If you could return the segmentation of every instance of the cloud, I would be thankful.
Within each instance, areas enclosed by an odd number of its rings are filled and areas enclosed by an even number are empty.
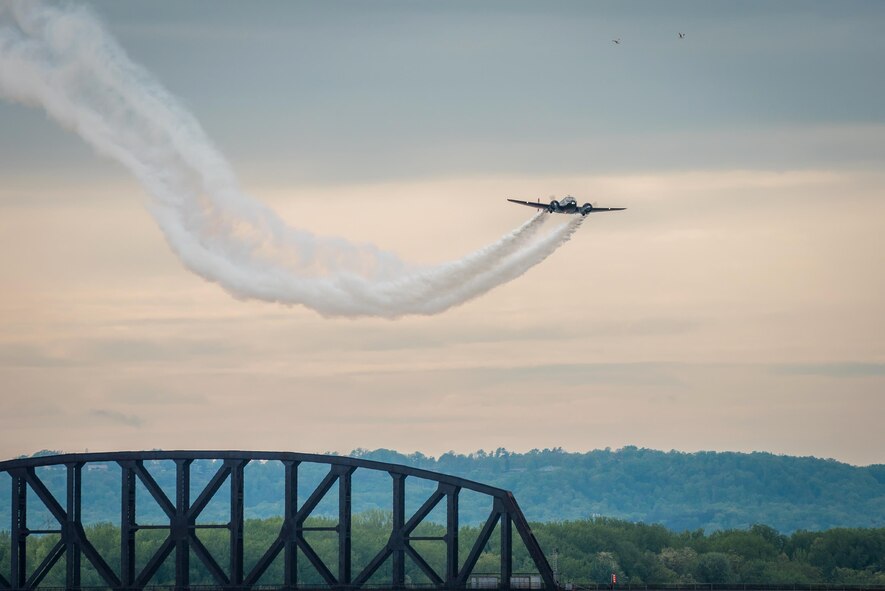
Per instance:
[[[125,414],[117,411],[102,409],[92,409],[88,412],[91,416],[106,420],[110,422],[135,428],[139,428],[143,426],[144,422],[143,419],[136,415]]]
[[[152,384],[144,384],[143,380],[139,378],[117,381],[106,395],[105,399],[131,406],[137,406],[146,408],[155,407],[162,409],[178,408],[182,406],[207,405],[211,403],[206,395],[178,387],[174,383]]]
[[[78,349],[82,355],[81,359],[88,363],[165,362],[187,359],[193,361],[199,359],[226,357],[233,354],[236,348],[233,344],[211,339],[201,339],[177,338],[173,341],[161,341],[156,338],[124,338],[93,339],[80,343]]]
[[[808,376],[822,376],[836,378],[885,377],[885,363],[841,362],[826,363],[786,364],[775,366],[771,368],[772,373],[785,375]]]
[[[66,355],[51,351],[45,346],[23,343],[0,343],[0,367],[7,368],[61,368],[73,365],[73,361]]]

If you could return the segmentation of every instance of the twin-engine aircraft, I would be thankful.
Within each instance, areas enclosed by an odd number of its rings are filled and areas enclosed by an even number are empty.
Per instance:
[[[518,204],[545,210],[549,213],[578,214],[585,216],[590,213],[610,211],[620,211],[627,208],[606,208],[593,206],[591,203],[586,203],[579,207],[573,196],[566,196],[561,201],[554,199],[550,203],[532,202],[513,199],[506,199],[509,201]]]

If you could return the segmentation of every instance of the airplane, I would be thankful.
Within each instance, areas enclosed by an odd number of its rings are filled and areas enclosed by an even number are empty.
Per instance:
[[[540,209],[544,209],[549,213],[578,214],[585,216],[590,213],[610,211],[620,211],[627,208],[608,208],[596,207],[588,202],[579,207],[573,196],[566,196],[561,201],[554,199],[549,203],[533,202],[509,199],[506,200],[514,203]]]
[[[615,44],[619,44],[621,43],[621,39],[619,38],[615,39],[614,39],[611,41]]]
[[[681,33],[678,33],[679,38],[681,39],[685,38],[685,33],[679,32]]]

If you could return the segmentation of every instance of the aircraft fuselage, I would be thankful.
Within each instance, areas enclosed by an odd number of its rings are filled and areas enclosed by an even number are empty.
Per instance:
[[[545,210],[549,213],[578,214],[585,216],[590,213],[602,211],[619,211],[626,208],[604,208],[596,207],[589,203],[585,203],[579,206],[574,198],[570,196],[567,196],[561,200],[552,199],[549,204],[538,201],[533,202],[511,199],[506,199],[514,203],[526,206]]]

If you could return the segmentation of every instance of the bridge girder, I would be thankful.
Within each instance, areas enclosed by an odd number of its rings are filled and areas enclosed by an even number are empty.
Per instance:
[[[109,588],[124,590],[144,589],[169,556],[175,554],[175,589],[188,589],[191,552],[197,557],[220,589],[253,589],[273,562],[282,554],[284,563],[282,587],[298,588],[297,553],[303,554],[329,588],[355,591],[363,588],[386,561],[391,560],[391,589],[406,588],[405,563],[407,555],[438,589],[463,589],[497,526],[501,537],[500,586],[510,587],[514,529],[524,544],[546,588],[556,589],[553,573],[512,493],[463,478],[401,465],[347,457],[287,452],[226,451],[150,451],[71,454],[25,458],[0,462],[0,471],[12,477],[9,580],[0,575],[0,589],[19,591],[36,588],[63,555],[65,559],[66,588],[79,589],[81,560],[85,558]],[[248,572],[244,569],[243,546],[245,466],[252,461],[279,461],[284,467],[283,523],[274,541]],[[392,481],[392,527],[386,544],[359,573],[352,572],[352,476],[357,469],[388,473]],[[118,570],[111,567],[87,538],[81,516],[83,492],[82,470],[88,463],[116,463],[121,468],[120,559]],[[462,564],[459,558],[459,494],[464,489],[492,497],[491,511]],[[412,535],[417,527],[444,501],[446,514],[446,534],[432,539],[446,543],[445,572],[437,572],[411,543],[432,538]],[[305,538],[305,531],[328,529],[337,534],[338,563],[334,573]],[[334,485],[338,484],[338,524],[333,528],[312,528],[304,524]],[[198,517],[227,481],[230,485],[230,520],[224,525],[197,523]],[[227,528],[230,539],[230,552],[225,569],[197,537],[198,528]],[[141,525],[137,523],[136,482],[140,482],[168,519],[168,525]],[[140,570],[136,568],[135,532],[148,529],[165,530],[166,537]],[[303,463],[328,465],[328,472],[300,506],[297,499],[299,466]],[[406,518],[405,483],[408,477],[426,479],[438,485],[417,510]],[[59,534],[59,540],[30,574],[26,567],[28,537],[35,534]],[[47,466],[65,466],[66,493],[64,507],[47,488],[35,469]],[[216,460],[221,464],[201,492],[191,501],[190,466],[196,460]],[[58,525],[58,529],[30,529],[27,522],[28,490],[34,494]],[[175,463],[175,495],[170,499],[144,463],[169,459]]]

